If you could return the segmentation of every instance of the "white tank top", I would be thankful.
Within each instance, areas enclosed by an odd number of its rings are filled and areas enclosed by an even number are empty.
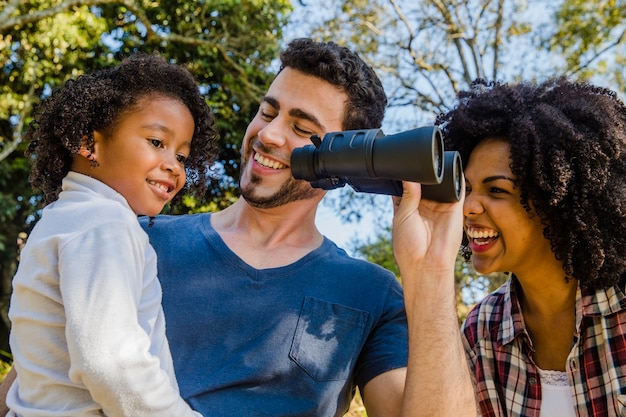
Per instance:
[[[540,413],[540,417],[576,417],[574,404],[569,384],[568,377],[566,372],[550,370],[543,370],[538,368],[541,380],[542,396],[541,408]]]

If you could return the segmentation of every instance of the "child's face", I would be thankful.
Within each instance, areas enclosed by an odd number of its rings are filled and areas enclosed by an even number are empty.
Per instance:
[[[195,127],[193,118],[187,107],[178,100],[165,97],[148,97],[138,100],[138,110],[122,116],[110,137],[104,137],[101,132],[95,132],[95,148],[93,155],[98,163],[97,167],[90,170],[89,175],[103,182],[124,196],[133,210],[139,215],[156,216],[184,185],[186,180],[184,161],[188,157]]]

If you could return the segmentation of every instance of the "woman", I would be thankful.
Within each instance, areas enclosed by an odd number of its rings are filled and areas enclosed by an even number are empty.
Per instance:
[[[465,167],[466,195],[464,206],[465,230],[474,268],[481,273],[510,272],[510,278],[504,285],[481,301],[468,316],[463,327],[466,349],[476,381],[479,406],[483,416],[626,416],[626,108],[614,92],[585,83],[556,78],[539,84],[527,83],[511,84],[475,82],[470,90],[459,94],[457,107],[437,119],[443,131],[447,147],[460,151]]]

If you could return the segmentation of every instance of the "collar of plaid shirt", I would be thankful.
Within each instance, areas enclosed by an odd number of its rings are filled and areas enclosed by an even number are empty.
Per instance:
[[[463,327],[467,353],[476,379],[478,400],[483,416],[538,416],[541,405],[541,388],[539,372],[532,359],[532,343],[525,328],[516,291],[516,279],[513,275],[504,285],[481,301],[468,316]],[[577,291],[576,325],[577,331],[566,365],[577,416],[605,416],[626,415],[626,297],[623,289],[614,287],[588,294]]]

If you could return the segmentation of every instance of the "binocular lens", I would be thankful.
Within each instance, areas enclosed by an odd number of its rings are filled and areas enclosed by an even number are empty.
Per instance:
[[[432,188],[427,191],[427,195],[432,195],[432,199],[440,201],[452,201],[460,199],[460,178],[461,174],[459,153],[453,152],[449,155],[444,150],[441,132],[436,126],[426,126],[387,136],[379,129],[343,131],[327,133],[321,141],[316,137],[311,139],[317,146],[309,145],[293,150],[290,163],[294,178],[309,181],[314,188],[333,189],[348,184],[357,191],[396,195],[400,195],[402,191],[401,181],[409,181],[418,182]],[[453,176],[448,179],[448,173]]]

